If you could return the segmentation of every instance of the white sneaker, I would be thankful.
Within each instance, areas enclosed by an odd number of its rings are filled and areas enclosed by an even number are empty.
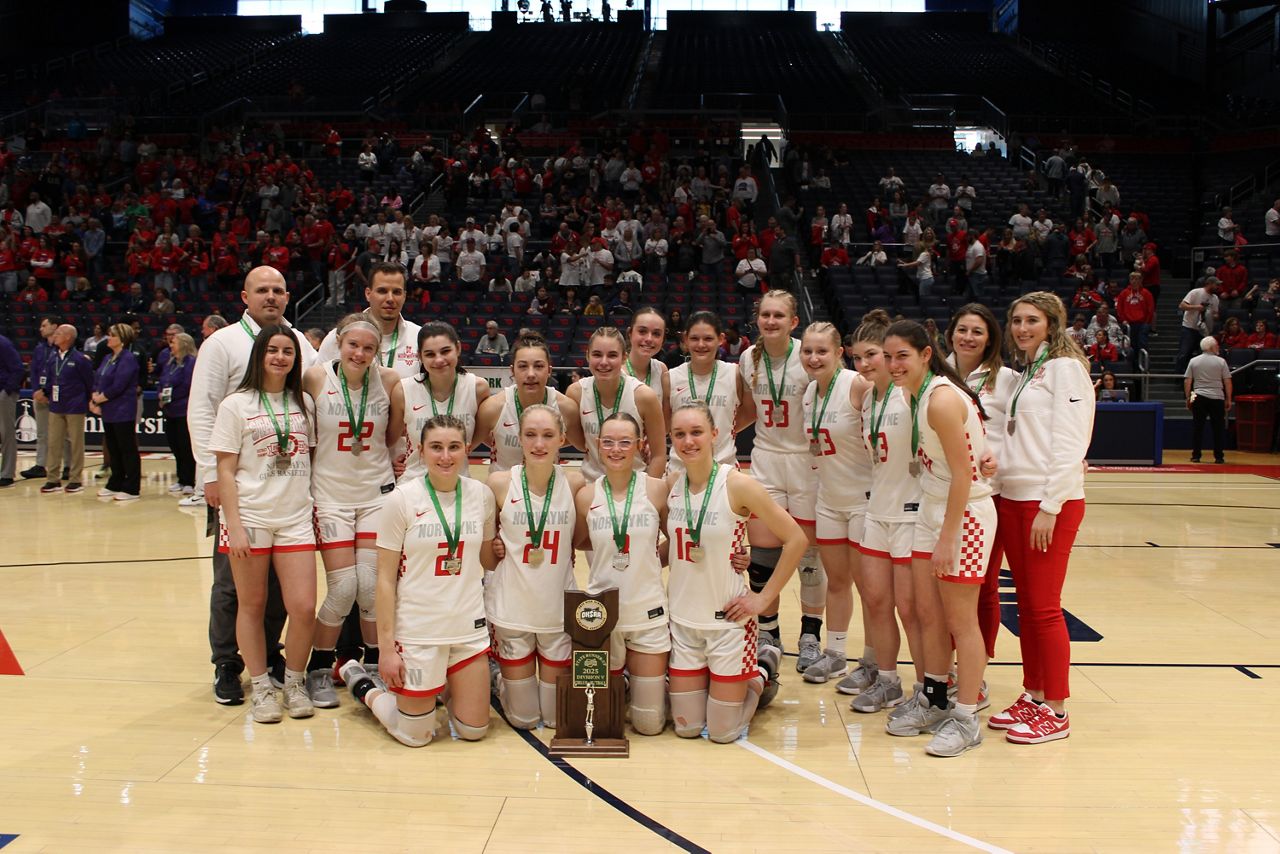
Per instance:
[[[976,715],[972,716],[953,711],[937,728],[933,737],[925,749],[928,754],[941,757],[954,757],[979,746],[984,741]]]
[[[262,689],[254,689],[252,696],[252,717],[255,722],[264,724],[281,722],[283,715],[279,691],[273,687]]]
[[[315,707],[308,693],[304,678],[291,681],[287,681],[283,690],[285,705],[290,717],[295,719],[312,717],[315,713]]]
[[[167,490],[170,493],[181,493],[184,489],[182,485],[176,482],[171,484],[170,484]]]
[[[198,492],[187,496],[179,500],[179,506],[188,507],[193,507],[205,505],[205,500],[203,494]]]
[[[109,498],[113,497],[117,494],[115,491],[108,489],[104,487],[97,492],[97,496],[101,498]]]
[[[181,494],[185,496],[189,496],[194,494],[194,487],[190,486],[181,486]]]
[[[886,732],[891,735],[902,737],[910,737],[934,732],[942,725],[943,721],[950,719],[950,710],[937,708],[927,703],[917,701],[911,704],[908,712],[898,716],[890,716],[886,722]]]
[[[140,494],[132,494],[125,492],[119,492],[114,495],[114,501],[124,502],[136,500],[140,498]]]

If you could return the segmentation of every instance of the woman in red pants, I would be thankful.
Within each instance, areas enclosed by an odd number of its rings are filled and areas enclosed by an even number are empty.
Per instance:
[[[1002,451],[1009,401],[1018,381],[1018,374],[1002,363],[1003,336],[999,321],[988,307],[979,303],[970,303],[960,308],[953,316],[945,335],[952,354],[947,359],[980,399],[987,419],[984,423],[987,447],[994,454],[1002,469],[1004,464]],[[1003,556],[1003,550],[997,533],[978,603],[978,618],[988,657],[994,658],[996,640],[1001,622],[999,595],[999,571]],[[1000,502],[1000,471],[991,479],[992,497],[998,509]],[[982,694],[985,703],[986,688],[984,684]]]
[[[1011,349],[1025,369],[1010,395],[1000,467],[1002,498],[998,511],[1000,537],[1012,572],[1017,593],[1025,690],[1014,704],[989,719],[990,727],[1005,730],[1008,741],[1028,745],[1066,738],[1071,730],[1064,703],[1069,694],[1070,645],[1061,607],[1061,594],[1071,550],[1084,514],[1084,460],[1092,433],[1094,409],[1088,363],[1078,345],[1067,335],[1066,310],[1053,293],[1032,292],[1011,304],[1007,332]]]

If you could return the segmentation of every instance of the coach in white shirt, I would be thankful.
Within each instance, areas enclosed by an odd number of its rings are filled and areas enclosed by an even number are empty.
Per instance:
[[[241,296],[247,308],[239,321],[214,332],[202,344],[195,364],[188,406],[188,427],[209,514],[215,515],[220,504],[215,456],[209,447],[216,413],[223,400],[238,388],[245,375],[256,336],[263,326],[277,324],[288,325],[283,316],[290,297],[283,276],[273,268],[259,265],[247,274]],[[244,701],[240,677],[244,665],[239,655],[236,634],[237,597],[228,555],[213,549],[213,580],[210,602],[209,640],[215,671],[215,699],[221,704],[238,705]],[[273,665],[279,659],[278,642],[286,614],[274,574],[270,575],[265,625],[267,648]],[[298,353],[304,370],[316,362],[316,353],[304,335],[297,334]]]

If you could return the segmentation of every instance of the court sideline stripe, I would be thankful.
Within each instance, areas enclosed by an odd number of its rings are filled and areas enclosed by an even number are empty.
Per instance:
[[[591,778],[562,758],[552,757],[547,746],[530,731],[512,727],[513,731],[540,754],[573,781],[607,804],[676,847],[691,854],[712,854],[709,850],[698,845],[655,819],[650,817],[600,785]],[[490,704],[500,717],[509,724],[497,698],[493,697]]]
[[[990,844],[904,811],[834,782],[778,756],[746,740],[740,740],[735,743],[740,747],[800,777],[847,798],[923,829],[976,849],[994,854],[1013,854],[1006,849]]]
[[[72,561],[55,561],[31,563],[0,564],[0,569],[13,568],[34,568],[64,566],[99,565],[103,564],[124,563],[134,564],[158,562],[169,562],[193,560],[209,560],[211,555],[197,555],[195,556],[154,558],[144,559],[130,558]]]

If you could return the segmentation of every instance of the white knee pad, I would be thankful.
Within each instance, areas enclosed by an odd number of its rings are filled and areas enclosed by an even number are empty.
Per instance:
[[[828,586],[826,573],[820,559],[815,557],[814,563],[806,566],[803,562],[799,572],[801,585],[800,596],[801,604],[806,607],[815,608],[825,607]]]
[[[639,733],[645,735],[656,735],[661,733],[665,725],[665,709],[666,679],[662,676],[631,676],[629,681],[630,687],[630,711],[632,727]]]
[[[468,741],[477,741],[484,737],[487,733],[489,728],[489,724],[487,720],[483,725],[478,727],[469,725],[463,722],[451,715],[451,722],[455,731],[460,739]]]
[[[737,740],[741,735],[744,723],[744,702],[725,702],[710,696],[707,701],[707,727],[709,739],[716,743],[730,743]]]
[[[384,691],[374,698],[369,705],[375,716],[383,725],[392,737],[403,744],[412,747],[423,747],[433,739],[436,722],[434,710],[422,715],[407,715],[399,711],[395,696]]]
[[[341,627],[357,596],[358,583],[356,566],[338,568],[326,574],[327,591],[325,598],[318,611],[317,620],[324,625],[331,627]]]
[[[707,721],[708,708],[707,689],[697,691],[683,692],[673,692],[669,694],[674,728],[677,735],[683,738],[696,738],[700,736]]]
[[[541,716],[543,722],[548,728],[556,729],[556,687],[554,683],[544,682],[538,679],[538,697]]]
[[[508,721],[517,729],[528,730],[536,728],[541,718],[540,699],[536,676],[516,680],[503,678],[499,682],[499,698]]]
[[[359,607],[361,621],[375,622],[375,600],[377,576],[376,565],[368,562],[358,562],[354,568],[356,580],[356,589],[355,600]],[[350,603],[348,603],[348,613],[350,609]]]

